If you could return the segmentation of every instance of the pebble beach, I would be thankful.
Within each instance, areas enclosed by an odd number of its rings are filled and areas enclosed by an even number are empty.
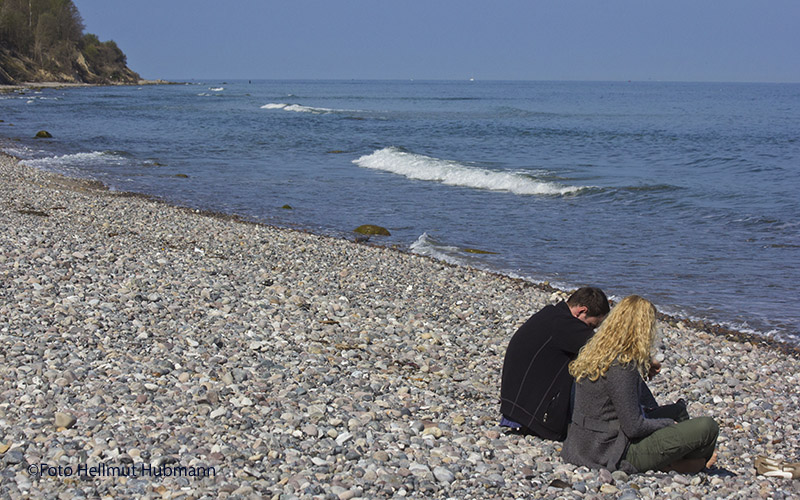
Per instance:
[[[560,460],[560,443],[506,433],[498,425],[500,376],[505,348],[512,334],[532,313],[564,296],[532,283],[378,246],[311,234],[173,206],[147,197],[111,191],[100,184],[32,169],[2,155],[0,165],[0,498],[232,498],[315,499],[395,498],[646,498],[791,498],[800,496],[800,481],[756,476],[753,463],[758,454],[800,462],[800,378],[798,358],[757,340],[734,340],[675,321],[662,322],[658,354],[663,356],[663,370],[649,386],[661,404],[686,399],[690,416],[712,415],[720,424],[717,468],[693,476],[650,472],[635,475],[576,467]]]

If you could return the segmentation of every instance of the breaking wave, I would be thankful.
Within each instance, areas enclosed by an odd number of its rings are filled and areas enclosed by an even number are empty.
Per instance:
[[[102,170],[102,168],[127,166],[131,164],[132,160],[123,153],[104,151],[106,152],[94,151],[31,159],[22,159],[23,163],[32,167],[64,174],[71,175],[81,172],[85,172],[89,170]]]
[[[260,107],[261,109],[276,110],[280,110],[303,113],[324,114],[342,112],[346,112],[347,110],[305,106],[297,104],[277,103],[270,103]]]
[[[387,147],[352,161],[358,166],[395,173],[411,179],[440,182],[449,185],[508,192],[520,195],[560,195],[573,194],[587,188],[578,186],[566,186],[551,182],[539,180],[526,173],[491,170],[462,164],[458,162],[407,152],[395,147]]]
[[[415,242],[410,245],[409,250],[415,254],[426,256],[452,264],[457,265],[461,265],[468,264],[469,259],[465,258],[463,250],[458,247],[444,244],[438,241],[424,232]]]

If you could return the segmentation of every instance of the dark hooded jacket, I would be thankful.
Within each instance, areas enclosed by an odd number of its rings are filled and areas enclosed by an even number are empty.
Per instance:
[[[592,337],[593,329],[572,315],[566,301],[553,305],[548,305],[528,319],[513,336],[508,346],[503,366],[501,390],[501,413],[507,418],[519,423],[528,430],[543,438],[561,441],[565,439],[569,422],[569,409],[573,380],[568,371],[568,365],[577,355],[582,346]]]

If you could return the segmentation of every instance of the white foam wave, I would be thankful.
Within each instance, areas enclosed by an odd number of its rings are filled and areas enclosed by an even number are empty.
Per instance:
[[[111,152],[107,152],[93,151],[34,159],[27,159],[23,162],[29,166],[46,170],[52,170],[59,171],[72,168],[92,166],[101,163],[105,166],[112,165],[124,165],[127,161],[125,157]]]
[[[345,112],[348,110],[343,110],[328,108],[304,106],[298,104],[276,103],[269,103],[261,107],[261,109],[266,109],[270,110],[277,109],[294,112],[306,113],[323,114],[341,112]]]
[[[23,98],[27,99],[27,102],[44,101],[49,101],[53,100],[54,101],[61,100],[61,98],[57,97],[50,97],[42,95],[36,95],[32,96],[26,96]]]
[[[3,144],[2,151],[7,154],[16,158],[23,160],[34,157],[37,154],[43,152],[40,150],[35,150],[29,147],[22,145]]]
[[[467,259],[455,256],[462,251],[459,248],[442,244],[431,237],[425,232],[413,243],[409,246],[410,252],[420,255],[426,256],[452,264],[457,265],[464,265]]]
[[[358,166],[395,173],[412,179],[434,181],[449,185],[508,192],[521,195],[563,195],[577,192],[586,188],[574,186],[564,186],[556,183],[538,180],[528,175],[517,172],[497,171],[465,165],[457,162],[406,152],[394,147],[388,147],[352,161]]]
[[[216,92],[220,92],[224,90],[224,87],[210,87],[209,90]]]

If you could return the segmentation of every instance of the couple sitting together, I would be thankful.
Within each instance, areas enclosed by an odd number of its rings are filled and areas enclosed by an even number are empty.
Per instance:
[[[644,381],[660,370],[660,364],[650,357],[656,334],[655,306],[637,295],[626,297],[610,310],[607,298],[600,289],[580,288],[565,302],[547,306],[530,318],[511,338],[504,361],[501,392],[501,424],[518,432],[564,442],[562,453],[563,460],[577,465],[636,473],[653,470],[695,473],[713,465],[716,460],[715,446],[719,431],[717,423],[708,416],[690,419],[683,400],[660,407]]]

